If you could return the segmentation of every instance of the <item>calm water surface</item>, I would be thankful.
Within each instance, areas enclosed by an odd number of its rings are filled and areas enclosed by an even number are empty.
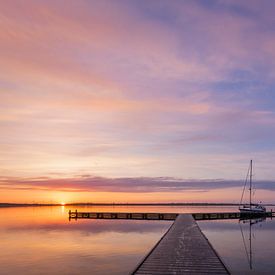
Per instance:
[[[0,234],[1,240],[0,274],[111,274],[129,274],[172,224],[168,221],[94,220],[68,220],[68,207],[59,207],[34,207],[0,208],[1,220]],[[256,273],[261,274],[275,274],[275,220],[269,220],[256,223],[252,225],[232,220],[224,221],[205,221],[199,222],[200,227],[231,271],[236,274]],[[237,209],[225,207],[130,207],[77,207],[78,211],[149,212],[179,212],[183,213],[200,212],[235,211]],[[246,251],[250,257],[250,227],[251,229],[252,270],[251,272]]]
[[[275,274],[275,220],[267,219],[262,221],[260,220],[243,221],[231,220],[207,221],[200,221],[199,223],[200,227],[215,249],[221,257],[226,266],[227,266],[232,274]]]

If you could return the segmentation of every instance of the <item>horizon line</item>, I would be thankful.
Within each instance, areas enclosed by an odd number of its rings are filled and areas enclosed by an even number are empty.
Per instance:
[[[96,206],[235,206],[242,205],[244,204],[235,203],[231,202],[227,203],[217,202],[177,202],[173,203],[173,202],[166,203],[162,202],[154,203],[98,203],[86,202],[64,203],[1,203],[0,201],[0,207],[24,206],[87,206],[91,205]],[[275,206],[275,203],[267,203],[263,205],[270,206]]]

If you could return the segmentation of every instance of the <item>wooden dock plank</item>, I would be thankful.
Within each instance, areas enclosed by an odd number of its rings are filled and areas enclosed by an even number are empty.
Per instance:
[[[180,214],[167,232],[159,242],[145,258],[132,274],[230,274],[226,268],[217,254],[199,228],[191,214]]]

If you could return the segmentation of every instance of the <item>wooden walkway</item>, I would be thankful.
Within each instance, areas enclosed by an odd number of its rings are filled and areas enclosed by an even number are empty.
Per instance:
[[[132,274],[159,274],[157,275],[166,274],[230,274],[211,245],[201,231],[191,214],[179,214],[176,220],[167,232],[152,250],[138,266]]]
[[[113,212],[83,212],[73,211],[69,210],[69,219],[122,219],[145,220],[174,220],[178,217],[179,213],[139,213],[131,212],[133,213]],[[193,213],[191,214],[195,220],[206,220],[229,219],[248,219],[261,217],[270,218],[274,217],[275,212],[268,212],[264,214],[253,214],[253,215],[245,213],[235,212],[220,212],[218,213]]]
[[[118,212],[78,212],[77,210],[73,213],[70,209],[69,214],[69,219],[121,219],[142,220],[175,220],[179,214],[175,213],[138,213],[134,212],[130,213]]]
[[[264,214],[242,214],[238,212],[200,213],[185,214],[173,213],[144,213],[98,212],[79,212],[69,210],[69,219],[121,219],[144,220],[173,220],[174,222],[167,232],[144,259],[131,274],[163,275],[178,274],[230,274],[220,258],[200,229],[195,220],[237,219],[271,218],[275,216],[275,213],[271,211]]]

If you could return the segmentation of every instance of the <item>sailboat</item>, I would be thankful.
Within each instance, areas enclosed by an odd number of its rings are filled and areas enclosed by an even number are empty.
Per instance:
[[[252,203],[252,160],[250,160],[250,164],[246,179],[242,194],[240,205],[239,204],[239,209],[241,213],[254,214],[262,214],[266,213],[266,209],[263,205],[254,203]],[[242,202],[246,185],[247,183],[248,177],[249,175],[249,190],[250,194],[249,198],[249,204],[242,204]]]

